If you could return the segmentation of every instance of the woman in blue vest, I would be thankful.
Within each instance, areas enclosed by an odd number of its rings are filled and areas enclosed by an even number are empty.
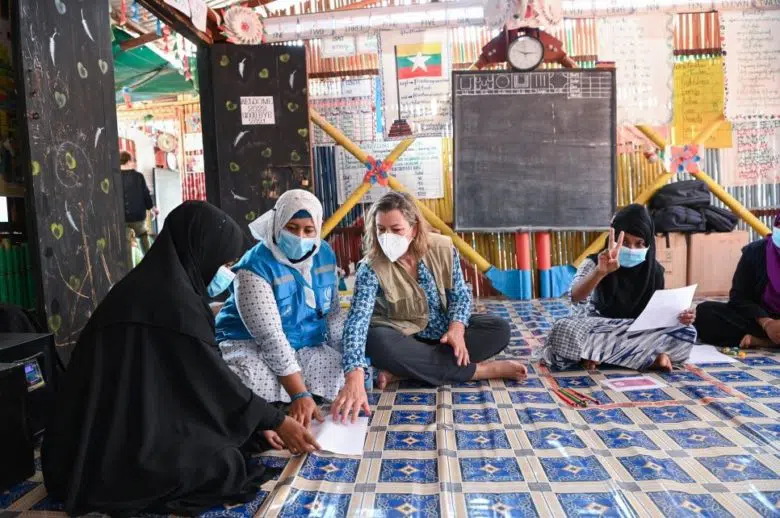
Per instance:
[[[338,297],[335,253],[325,241],[321,241],[322,207],[318,199],[306,190],[291,190],[281,195],[274,208],[249,225],[250,230],[259,243],[247,252],[233,267],[236,277],[231,287],[229,297],[216,319],[217,337],[224,359],[232,370],[259,396],[270,402],[291,403],[289,415],[307,427],[313,418],[322,419],[313,395],[333,401],[344,382],[340,344],[343,325]],[[265,434],[275,448],[283,447],[277,436],[271,431]]]

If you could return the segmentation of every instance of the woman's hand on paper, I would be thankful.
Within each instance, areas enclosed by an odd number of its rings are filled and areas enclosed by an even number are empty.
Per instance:
[[[364,372],[362,368],[358,368],[346,374],[345,379],[345,384],[339,393],[332,405],[331,412],[333,421],[346,423],[351,415],[351,422],[355,423],[359,415],[361,409],[368,415],[370,415],[370,408],[365,387]]]
[[[684,325],[688,326],[693,325],[695,321],[696,313],[695,309],[688,309],[679,314],[679,322]]]
[[[289,409],[288,415],[308,429],[311,423],[313,418],[323,423],[324,419],[318,406],[311,397],[303,397],[293,402]]]
[[[464,367],[470,364],[470,360],[468,350],[465,343],[465,326],[459,322],[452,322],[449,327],[449,330],[444,334],[440,340],[442,344],[450,345],[453,349],[457,362],[458,366]]]
[[[313,452],[321,449],[318,443],[309,431],[301,424],[291,417],[287,416],[279,427],[275,431],[287,447],[291,454],[296,455]]]

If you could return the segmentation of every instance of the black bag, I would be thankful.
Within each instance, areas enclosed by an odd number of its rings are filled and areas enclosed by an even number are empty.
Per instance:
[[[665,233],[676,232],[687,233],[704,232],[706,229],[706,222],[701,211],[687,207],[677,206],[674,206],[654,211],[652,215],[656,233]]]
[[[687,180],[668,184],[657,191],[651,200],[650,204],[650,208],[655,210],[662,209],[674,206],[679,206],[693,208],[700,208],[710,205],[711,197],[710,191],[705,183],[698,180]]]
[[[706,232],[731,232],[736,228],[738,221],[738,217],[729,210],[713,206],[709,206],[701,209],[702,214],[705,220],[706,226]]]

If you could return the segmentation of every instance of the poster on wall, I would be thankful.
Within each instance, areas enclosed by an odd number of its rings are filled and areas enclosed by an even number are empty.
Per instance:
[[[380,33],[380,58],[384,97],[384,119],[385,137],[389,138],[390,128],[396,119],[406,119],[415,137],[435,136],[440,137],[447,134],[451,121],[451,60],[448,33],[446,29],[421,31],[391,31]]]
[[[243,126],[254,125],[275,125],[274,103],[272,96],[250,96],[244,97],[240,97],[241,118],[241,122]]]
[[[780,183],[780,119],[756,119],[747,121],[734,121],[733,126],[733,137],[734,143],[732,148],[722,150],[722,181],[725,186],[743,186]]]
[[[444,197],[443,175],[442,141],[440,138],[418,138],[403,154],[393,167],[392,171],[396,178],[418,199],[434,199]],[[361,163],[342,147],[337,145],[336,152],[338,203],[342,205],[352,192],[360,186],[367,171],[365,165]],[[370,155],[378,159],[385,158],[398,143],[391,141],[377,141],[362,144],[361,148]],[[372,203],[390,189],[376,185],[361,199],[362,203]]]
[[[617,124],[651,124],[655,125],[669,123],[672,117],[672,78],[674,62],[672,45],[673,39],[673,18],[671,14],[657,13],[653,14],[602,18],[598,22],[598,60],[615,62],[617,82]]]
[[[321,39],[321,58],[335,58],[351,56],[356,53],[356,45],[355,38],[351,36],[339,36],[337,37]]]
[[[725,66],[726,116],[731,120],[748,117],[780,117],[780,27],[780,10],[767,10],[765,11],[732,11],[719,13],[725,58]]]
[[[377,87],[375,78],[355,79],[330,78],[310,81],[310,105],[314,109],[329,122],[337,127],[353,142],[373,142],[377,136],[377,123],[381,110],[377,111],[376,93]],[[334,145],[334,140],[317,126],[313,124],[312,145]]]
[[[695,138],[713,121],[722,116],[724,111],[724,74],[722,57],[711,59],[699,59],[678,63],[674,66],[674,109],[673,144],[682,145],[694,142]],[[727,148],[732,146],[732,126],[727,122],[722,124],[704,144],[707,148]]]

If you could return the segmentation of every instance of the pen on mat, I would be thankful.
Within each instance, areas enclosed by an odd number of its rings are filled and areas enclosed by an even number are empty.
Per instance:
[[[561,391],[567,396],[580,406],[585,407],[587,407],[588,403],[575,395],[571,389],[563,389],[562,387]]]
[[[592,402],[596,404],[600,404],[600,401],[599,401],[588,395],[572,389],[567,389],[571,392],[585,400],[591,401]]]
[[[553,389],[553,392],[562,400],[569,405],[574,407],[579,406],[576,404],[570,399],[566,396],[560,391]]]

